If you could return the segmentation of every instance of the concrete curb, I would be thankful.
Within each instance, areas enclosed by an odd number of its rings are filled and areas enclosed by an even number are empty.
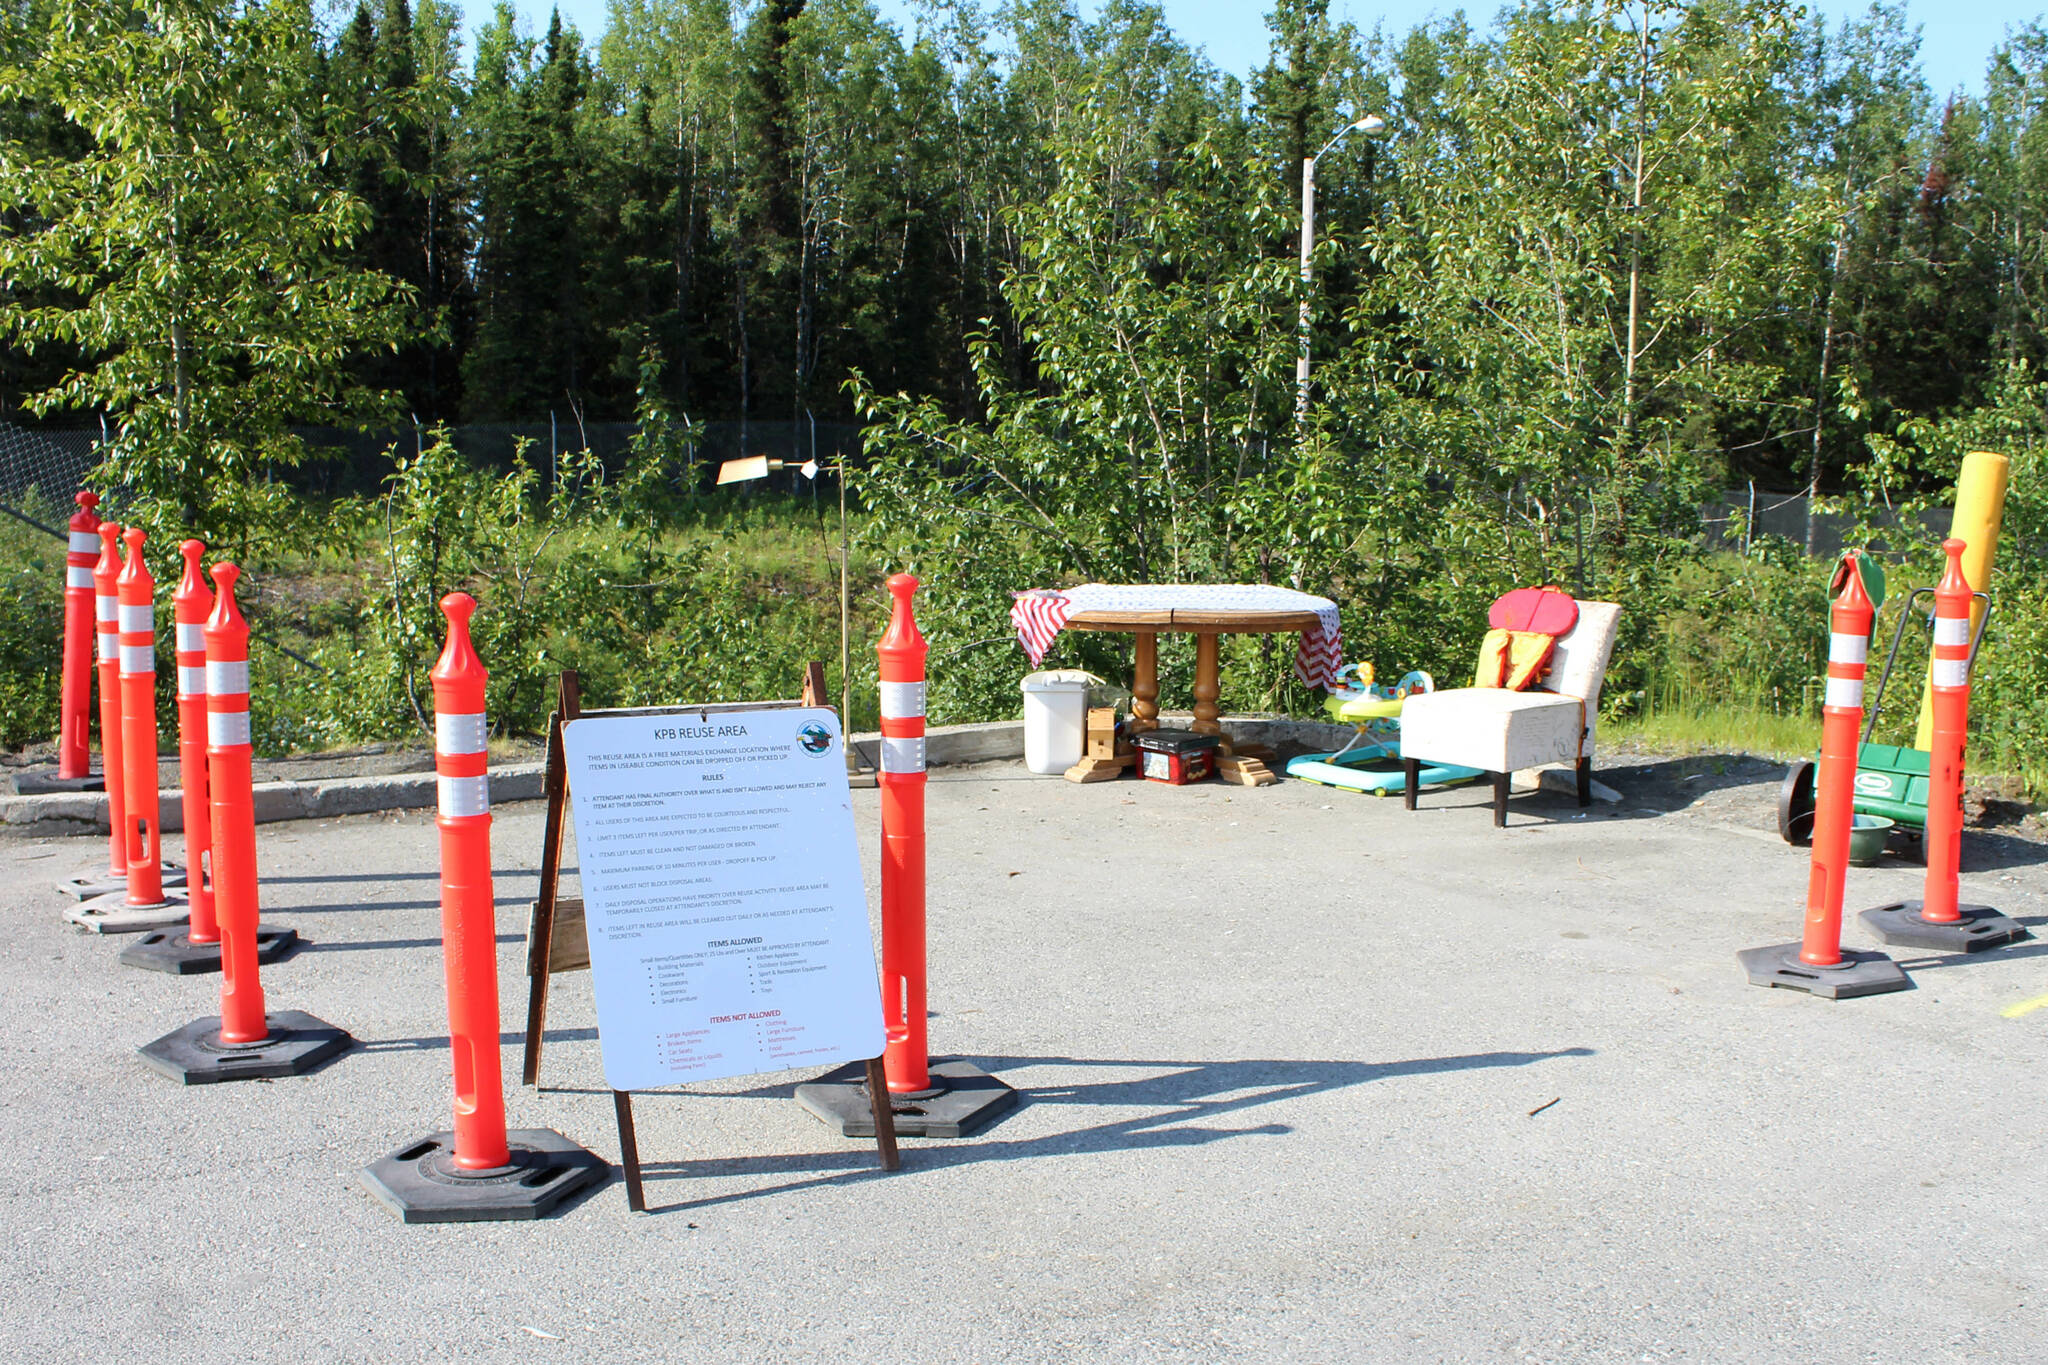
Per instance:
[[[258,823],[428,808],[436,803],[436,776],[429,772],[379,776],[259,783],[252,789]],[[34,837],[107,833],[108,827],[105,793],[53,793],[0,797],[0,834]],[[934,727],[927,735],[927,763],[934,767],[1020,759],[1025,751],[1022,720]],[[1340,748],[1352,735],[1351,726],[1274,716],[1227,716],[1220,719],[1234,737],[1249,743],[1299,744],[1315,750]],[[500,766],[490,770],[490,796],[495,805],[538,799],[544,794],[545,764],[530,762]],[[1569,769],[1550,768],[1516,774],[1515,789],[1525,791],[1541,786],[1570,793],[1574,787]],[[172,788],[160,794],[160,824],[165,833],[182,831],[182,794]],[[879,733],[856,733],[850,742],[869,769],[879,766]],[[1619,801],[1620,795],[1596,780],[1592,791],[1600,801]],[[1164,713],[1167,724],[1187,724],[1186,714]]]
[[[432,807],[436,801],[436,778],[432,772],[383,776],[260,783],[252,788],[255,819],[260,823]],[[76,835],[108,832],[105,793],[54,793],[0,798],[0,833],[27,836]],[[489,774],[492,800],[500,804],[541,797],[544,789],[544,764],[528,763],[493,768]],[[159,793],[160,826],[166,833],[183,831],[182,793],[176,788]]]

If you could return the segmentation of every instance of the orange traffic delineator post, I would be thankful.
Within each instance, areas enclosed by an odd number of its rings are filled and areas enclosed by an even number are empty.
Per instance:
[[[57,880],[57,890],[82,900],[125,890],[127,877],[121,741],[121,693],[119,682],[118,580],[121,566],[117,551],[121,526],[111,521],[101,521],[95,530],[101,549],[92,571],[96,621],[98,706],[101,741],[101,764],[109,823],[109,843],[106,869]]]
[[[185,930],[159,929],[144,934],[121,954],[123,964],[180,975],[218,971],[221,966],[221,940],[215,912],[210,850],[211,812],[207,774],[207,700],[204,626],[214,606],[214,596],[199,566],[206,547],[194,538],[180,544],[185,567],[174,597],[180,773],[184,840],[188,869],[189,921]],[[260,964],[276,961],[297,944],[296,930],[258,923],[256,959]]]
[[[95,493],[81,490],[74,499],[79,510],[69,519],[66,566],[65,607],[58,746],[57,782],[75,790],[89,790],[98,784],[90,770],[91,701],[94,647],[95,585],[93,570],[99,554],[98,519],[93,510],[98,500]]]
[[[145,931],[183,922],[187,913],[183,899],[166,892],[161,850],[158,731],[155,714],[154,580],[147,568],[143,548],[147,533],[131,527],[124,532],[128,555],[117,581],[118,658],[121,723],[120,745],[124,815],[119,827],[127,870],[126,889],[90,899],[66,917],[74,923],[105,933]]]
[[[476,604],[467,593],[445,595],[440,604],[449,624],[443,651],[432,672],[444,962],[454,1086],[454,1128],[410,1143],[366,1168],[363,1179],[374,1196],[409,1224],[536,1219],[609,1173],[605,1162],[551,1129],[506,1130],[487,764],[486,672],[471,642],[469,623]]]
[[[1964,540],[1950,538],[1942,544],[1948,562],[1935,590],[1934,646],[1930,670],[1932,737],[1929,753],[1929,787],[1924,841],[1926,868],[1922,899],[1891,903],[1861,912],[1860,919],[1886,944],[1968,953],[1999,947],[2031,937],[2022,925],[1988,905],[1959,903],[1959,874],[1970,679],[1973,592],[1963,572]]]
[[[256,948],[259,891],[253,802],[247,659],[248,629],[235,601],[234,586],[240,570],[226,561],[211,569],[218,593],[205,628],[211,870],[222,955],[221,1014],[201,1018],[138,1049],[146,1064],[188,1085],[300,1075],[313,1070],[347,1050],[354,1041],[347,1033],[302,1011],[266,1012]]]
[[[122,693],[120,674],[119,580],[123,567],[117,551],[123,527],[113,522],[100,522],[96,531],[101,550],[93,568],[102,764],[109,823],[109,854],[107,870],[58,880],[57,889],[80,900],[94,900],[125,892],[128,883]],[[179,868],[160,868],[163,884],[178,885],[184,878]],[[94,924],[102,915],[86,921]]]
[[[1801,942],[1743,950],[1737,954],[1753,985],[1789,988],[1828,998],[1847,998],[1906,989],[1910,984],[1902,970],[1886,954],[1841,948],[1841,917],[1853,817],[1854,786],[1869,643],[1876,608],[1865,586],[1860,556],[1852,552],[1841,559],[1831,584],[1830,644],[1823,707],[1823,741],[1817,779],[1805,929]]]
[[[913,597],[920,580],[901,572],[886,580],[894,601],[891,619],[877,647],[880,677],[881,743],[880,790],[882,935],[881,986],[886,1039],[884,1067],[898,1135],[954,1138],[972,1133],[1017,1104],[1017,1092],[1000,1079],[961,1059],[929,1060],[927,1035],[926,816],[926,697],[928,644],[916,624]],[[872,1136],[874,1116],[865,1086],[865,1064],[854,1064],[797,1089],[799,1102],[847,1136]]]
[[[118,552],[121,526],[105,521],[97,529],[103,547],[94,568],[96,616],[97,670],[100,704],[102,762],[110,828],[108,878],[125,886],[127,875],[125,820],[122,705],[119,671],[118,579],[122,568]]]

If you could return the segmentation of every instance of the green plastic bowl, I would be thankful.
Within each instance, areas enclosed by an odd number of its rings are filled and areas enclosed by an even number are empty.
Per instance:
[[[1895,824],[1890,818],[1860,813],[1854,816],[1850,837],[1849,861],[1852,865],[1865,867],[1877,864],[1884,852],[1889,835]]]

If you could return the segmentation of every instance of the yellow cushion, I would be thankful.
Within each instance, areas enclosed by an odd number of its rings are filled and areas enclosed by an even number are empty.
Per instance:
[[[1556,642],[1556,637],[1547,633],[1518,631],[1496,628],[1488,631],[1482,642],[1474,686],[1523,691],[1539,680],[1547,670]]]

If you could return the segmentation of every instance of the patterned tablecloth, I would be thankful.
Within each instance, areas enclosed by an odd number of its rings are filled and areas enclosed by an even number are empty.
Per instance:
[[[1295,662],[1295,674],[1304,684],[1330,689],[1342,664],[1339,611],[1330,599],[1278,586],[1250,584],[1117,585],[1087,584],[1060,590],[1028,590],[1015,593],[1010,617],[1018,639],[1034,666],[1038,664],[1070,617],[1081,611],[1242,611],[1315,612],[1319,624],[1301,631]]]

